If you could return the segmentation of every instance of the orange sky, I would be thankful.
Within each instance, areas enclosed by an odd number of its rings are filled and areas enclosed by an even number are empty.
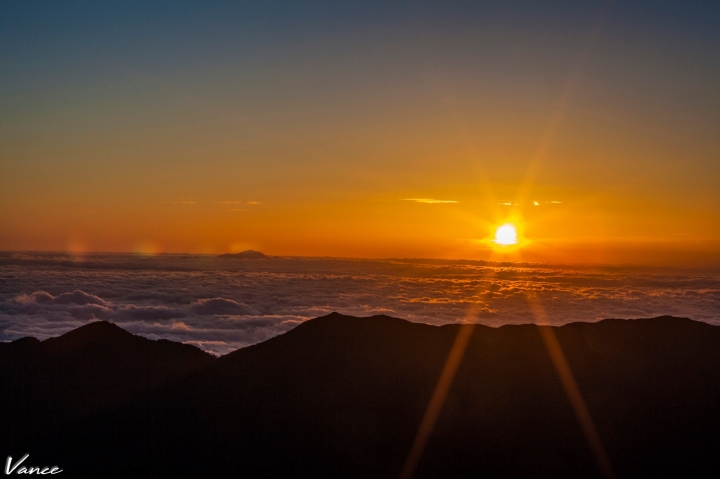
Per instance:
[[[510,256],[532,261],[720,265],[720,150],[717,46],[679,27],[665,31],[638,27],[629,37],[622,21],[612,16],[597,29],[596,13],[565,23],[547,16],[531,27],[522,21],[478,25],[468,21],[388,25],[361,23],[341,32],[317,25],[308,31],[286,25],[276,38],[260,31],[219,38],[179,18],[147,52],[143,45],[128,46],[99,28],[61,42],[55,58],[40,49],[52,46],[50,34],[16,55],[9,45],[0,58],[5,71],[13,71],[0,84],[4,120],[0,124],[0,249],[224,253],[253,247],[272,255],[319,255],[353,257],[429,257],[486,259],[500,252],[488,242],[497,226],[511,219],[518,224],[524,241]],[[104,40],[88,51],[82,39]],[[181,37],[181,25],[189,28],[193,38]],[[103,19],[108,22],[131,22],[135,19]]]

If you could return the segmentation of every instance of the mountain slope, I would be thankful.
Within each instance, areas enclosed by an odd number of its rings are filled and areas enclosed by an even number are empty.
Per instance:
[[[51,338],[41,342],[34,338],[23,338],[13,342],[0,344],[0,422],[3,426],[2,445],[6,447],[19,447],[34,437],[65,422],[100,412],[132,398],[141,393],[169,383],[181,376],[210,365],[216,358],[192,346],[165,340],[154,341],[134,335],[111,323],[99,321],[85,325],[56,338]]]

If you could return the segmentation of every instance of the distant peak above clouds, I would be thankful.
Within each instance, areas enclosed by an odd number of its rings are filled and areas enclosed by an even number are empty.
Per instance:
[[[251,250],[247,250],[237,253],[231,253],[219,255],[219,257],[224,258],[247,259],[268,259],[268,256],[259,251]]]

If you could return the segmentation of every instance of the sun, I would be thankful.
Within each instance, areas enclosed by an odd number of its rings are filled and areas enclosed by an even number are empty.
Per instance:
[[[515,226],[509,223],[507,223],[497,228],[494,241],[500,245],[512,245],[517,244],[518,240],[517,232]]]

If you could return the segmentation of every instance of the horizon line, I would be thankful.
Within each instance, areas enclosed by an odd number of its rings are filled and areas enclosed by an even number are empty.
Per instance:
[[[367,257],[304,255],[275,255],[263,253],[267,258],[247,258],[243,261],[261,261],[265,260],[297,258],[308,259],[323,259],[365,261],[408,261],[461,262],[480,263],[490,265],[537,266],[552,266],[568,268],[587,267],[637,268],[652,269],[688,270],[720,270],[720,265],[703,266],[683,265],[656,265],[637,263],[614,263],[610,262],[602,263],[579,262],[575,263],[529,261],[492,260],[461,258],[415,257]],[[75,256],[94,255],[123,255],[150,258],[157,256],[197,256],[218,257],[224,255],[232,255],[248,251],[262,252],[258,250],[245,250],[235,253],[201,253],[179,252],[161,252],[151,253],[128,251],[85,251],[81,252],[65,250],[10,250],[0,249],[0,254],[7,253],[29,253],[62,254]]]

